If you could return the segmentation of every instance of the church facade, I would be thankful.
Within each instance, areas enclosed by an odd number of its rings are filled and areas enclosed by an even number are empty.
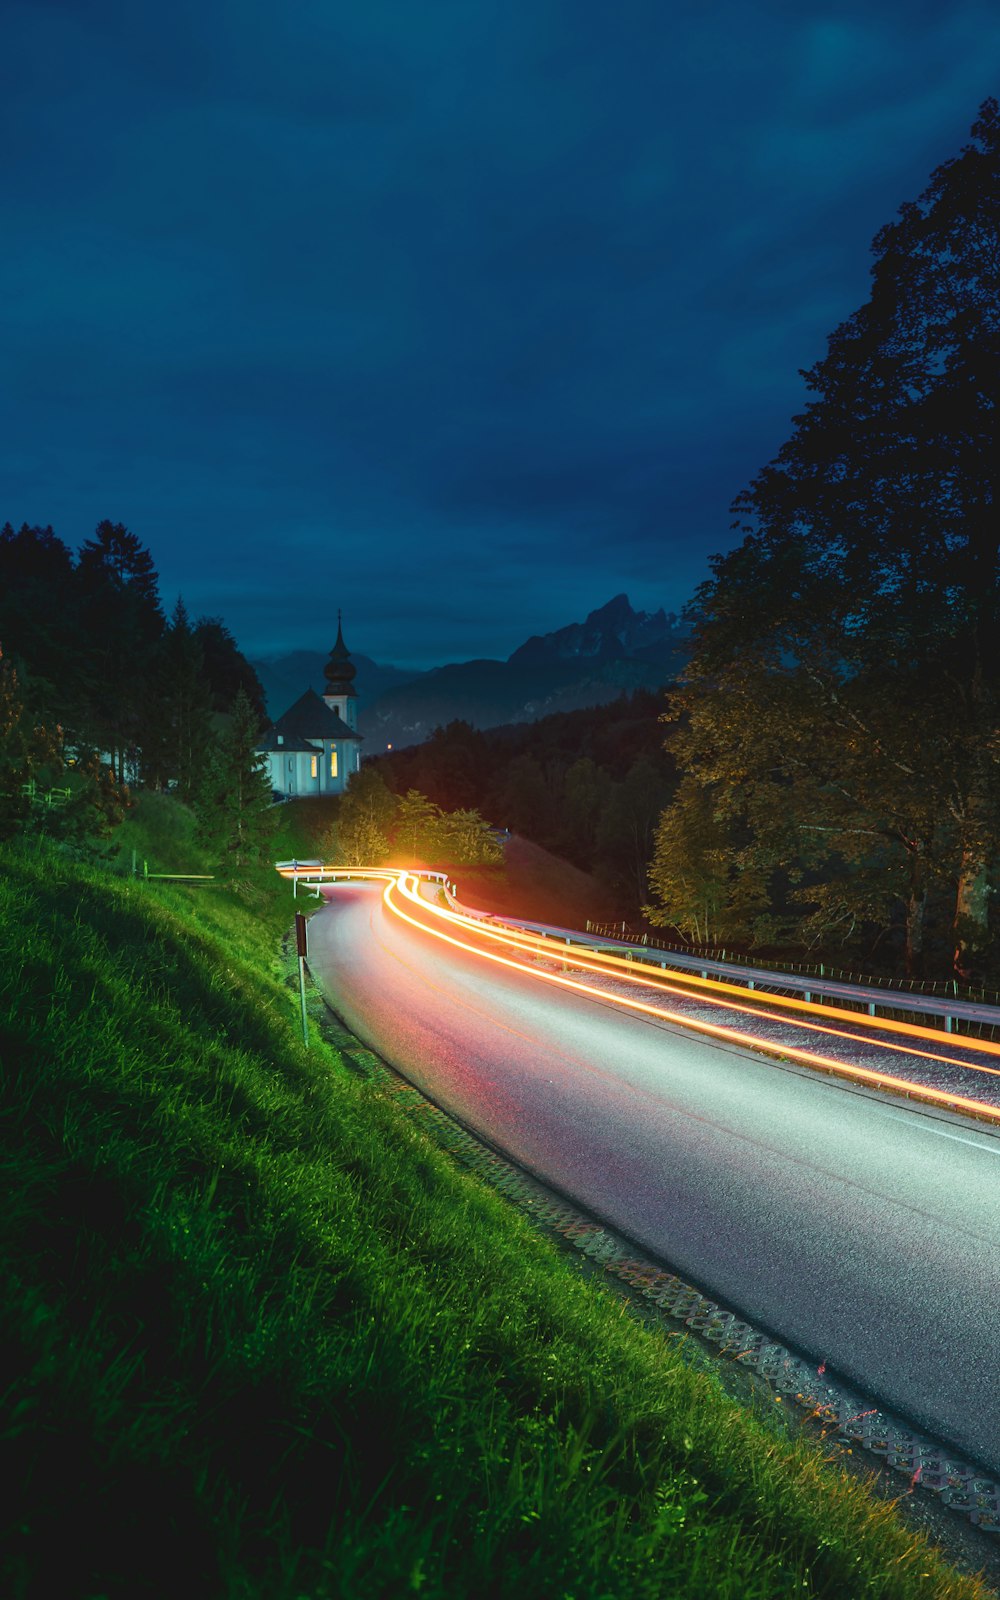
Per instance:
[[[356,669],[344,644],[339,612],[337,639],[323,673],[327,684],[322,696],[310,688],[271,725],[256,747],[267,759],[272,791],[281,798],[343,793],[352,772],[359,770],[362,736],[357,733],[357,697],[353,685]]]

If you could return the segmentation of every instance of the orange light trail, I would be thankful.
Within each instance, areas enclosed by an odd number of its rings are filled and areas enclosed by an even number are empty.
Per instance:
[[[501,943],[536,952],[586,970],[598,972],[610,969],[625,982],[650,985],[683,998],[690,987],[702,991],[705,1001],[754,1016],[767,1016],[769,1012],[746,1004],[747,987],[718,978],[707,979],[693,974],[672,974],[673,985],[665,979],[663,966],[598,951],[589,952],[586,958],[576,953],[579,947],[570,947],[550,936],[492,928],[473,918],[421,902],[430,913]],[[832,1020],[850,1022],[853,1026],[890,1033],[897,1039],[915,1038],[940,1043],[940,1029],[862,1014],[789,996],[761,994],[761,1004],[771,1008],[780,1008],[802,1013],[802,1026],[839,1037],[857,1038],[857,1034],[844,1034],[826,1025]],[[970,1048],[981,1054],[1000,1056],[1000,1042],[989,1040],[965,1041],[953,1035],[954,1048]],[[906,1049],[908,1053],[952,1065],[965,1065],[951,1057],[932,1054],[873,1038],[866,1041],[874,1046]],[[1000,1069],[968,1065],[969,1069],[1000,1076]],[[735,1004],[715,998],[719,993],[741,997]],[[807,1022],[806,1017],[824,1017],[824,1024]]]
[[[445,910],[408,893],[403,890],[429,912],[503,944],[559,959],[564,964],[649,988],[680,998],[694,998],[683,988],[665,980],[662,968],[596,951],[586,958],[553,939],[542,936],[483,927],[478,920]],[[755,1018],[767,1018],[772,999],[813,1015],[822,1015],[827,1021],[822,1024],[802,1018],[775,1018],[826,1036],[856,1041],[859,1034],[828,1026],[829,1019],[849,1020],[857,1027],[884,1024],[885,1031],[899,1031],[903,1038],[921,1037],[937,1041],[941,1036],[934,1030],[907,1024],[896,1024],[890,1019],[874,1019],[860,1014],[780,996],[761,996],[761,1006],[747,1005],[746,988],[721,981],[691,978],[699,990],[709,988],[741,996],[739,1001],[717,998],[715,994],[700,993],[697,997],[704,1003]],[[874,1037],[863,1040],[867,1046],[897,1051],[921,1059],[1000,1077],[1000,1070],[896,1042]],[[1000,1054],[1000,1045],[993,1045],[989,1053]],[[971,1048],[956,1040],[955,1048]],[[979,1052],[982,1041],[976,1041],[974,1047]]]
[[[851,1065],[802,1048],[761,1039],[733,1029],[684,1016],[643,1001],[611,995],[592,986],[558,974],[543,972],[496,952],[481,949],[413,917],[396,904],[393,896],[396,889],[427,913],[481,930],[478,922],[430,907],[407,882],[407,874],[401,873],[386,884],[382,899],[390,912],[419,931],[475,956],[541,981],[712,1037],[829,1072],[864,1084],[882,1088],[947,1109],[965,1111],[981,1119],[1000,1124],[1000,1111],[982,1102],[919,1085],[900,1078]],[[562,959],[584,965],[566,953]],[[489,930],[494,938],[503,939],[495,930]]]

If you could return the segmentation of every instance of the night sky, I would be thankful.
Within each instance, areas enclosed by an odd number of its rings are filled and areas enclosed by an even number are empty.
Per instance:
[[[249,655],[331,644],[340,605],[349,646],[383,661],[422,666],[512,651],[527,636],[569,623],[624,590],[638,608],[679,609],[706,572],[707,555],[731,544],[729,502],[781,444],[805,393],[798,371],[823,356],[827,334],[867,296],[871,237],[965,140],[981,100],[1000,89],[1000,14],[994,0],[840,4],[563,0],[176,0],[156,6],[137,0],[0,0],[2,247],[0,251],[0,520],[49,524],[75,550],[103,517],[124,522],[152,550],[168,609],[181,592],[192,615],[221,615]]]

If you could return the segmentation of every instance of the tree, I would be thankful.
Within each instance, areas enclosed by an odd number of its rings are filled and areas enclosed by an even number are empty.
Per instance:
[[[86,697],[87,731],[108,755],[119,780],[127,769],[138,766],[154,732],[155,702],[151,689],[156,651],[165,627],[158,595],[158,580],[150,553],[123,524],[99,523],[94,538],[81,546],[76,573],[86,652],[78,666]]]
[[[202,652],[204,674],[210,693],[212,711],[224,712],[232,705],[240,689],[244,690],[261,723],[267,720],[266,699],[256,671],[239,649],[231,632],[219,618],[200,617],[194,626],[193,635]]]
[[[259,862],[274,832],[277,820],[273,806],[266,759],[255,750],[259,734],[259,722],[247,695],[240,689],[233,705],[230,723],[209,763],[196,805],[201,836],[208,846],[216,851],[221,864],[231,869]]]
[[[609,774],[597,766],[590,756],[582,756],[566,769],[562,782],[559,809],[559,830],[557,842],[562,852],[580,867],[589,871],[593,867],[598,830],[610,804],[614,786]]]
[[[212,741],[211,696],[206,676],[202,646],[189,621],[183,599],[179,598],[167,629],[157,649],[149,687],[157,711],[144,747],[143,771],[145,780],[159,788],[169,781],[176,783],[178,796],[188,804],[194,799],[209,759]]]
[[[362,767],[360,771],[351,774],[345,794],[340,798],[335,824],[323,844],[324,856],[348,866],[374,866],[383,864],[389,856],[389,838],[398,803],[374,768]]]
[[[466,808],[440,814],[436,828],[438,857],[450,864],[500,864],[503,859],[503,851],[488,822],[484,820],[478,810]]]
[[[0,531],[0,637],[6,657],[21,665],[31,677],[33,703],[48,719],[75,728],[78,721],[81,644],[72,553],[50,529],[23,524],[16,533],[8,522]]]
[[[602,877],[636,904],[645,903],[649,893],[647,870],[653,850],[658,819],[672,786],[672,774],[668,774],[663,764],[641,755],[631,766],[622,781],[611,785],[596,826],[593,863]]]
[[[417,748],[415,764],[416,785],[444,808],[474,805],[479,797],[486,758],[484,736],[465,721],[456,718],[445,727],[439,726],[433,730],[428,740]]]
[[[412,857],[420,857],[426,860],[435,854],[438,843],[438,825],[442,810],[425,795],[412,787],[396,805],[394,841],[400,852]]]
[[[74,854],[93,856],[130,807],[128,792],[94,753],[79,752],[67,762],[64,750],[62,728],[57,724],[46,724],[33,715],[14,666],[0,654],[0,840],[21,834],[35,838],[49,838]]]
[[[0,839],[10,838],[24,827],[32,813],[32,800],[39,787],[47,789],[57,782],[62,772],[61,747],[61,730],[36,722],[29,711],[15,667],[0,654]]]
[[[547,846],[551,843],[556,829],[556,802],[544,770],[534,756],[522,753],[507,764],[497,788],[490,813],[513,832],[522,833],[537,843]]]
[[[799,857],[809,856],[801,796],[809,798],[812,830],[828,829],[838,861],[849,838],[879,841],[867,861],[901,860],[897,899],[914,942],[931,881],[944,874],[952,884],[955,970],[966,979],[981,976],[987,948],[991,870],[1000,820],[1000,786],[994,753],[1000,736],[1000,530],[996,514],[1000,380],[1000,114],[994,100],[984,103],[969,145],[935,172],[926,191],[875,237],[871,299],[832,335],[827,357],[804,375],[812,397],[788,442],[735,503],[743,544],[713,562],[713,576],[697,595],[695,658],[673,712],[689,719],[684,751],[692,773],[706,785],[722,786],[721,812],[760,830],[761,843],[787,849],[789,834],[766,815],[765,798],[799,820]],[[855,850],[855,871],[865,875],[865,852]]]

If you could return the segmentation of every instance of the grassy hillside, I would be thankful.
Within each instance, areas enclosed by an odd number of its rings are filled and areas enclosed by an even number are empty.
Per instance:
[[[459,864],[451,869],[458,886],[460,899],[470,906],[497,914],[551,922],[570,927],[583,928],[588,918],[598,921],[612,921],[618,908],[615,896],[599,880],[527,839],[511,834],[505,842],[503,865],[499,867]]]
[[[230,889],[161,887],[67,864],[54,854],[0,850],[0,1054],[3,1060],[2,1340],[4,1381],[2,1591],[16,1597],[234,1597],[517,1596],[585,1600],[663,1596],[756,1600],[780,1596],[979,1597],[981,1586],[951,1573],[884,1507],[765,1417],[748,1416],[496,1200],[463,1175],[318,1039],[305,1051],[277,946],[292,906],[267,877]],[[130,825],[164,871],[198,866],[184,816],[160,801]]]

